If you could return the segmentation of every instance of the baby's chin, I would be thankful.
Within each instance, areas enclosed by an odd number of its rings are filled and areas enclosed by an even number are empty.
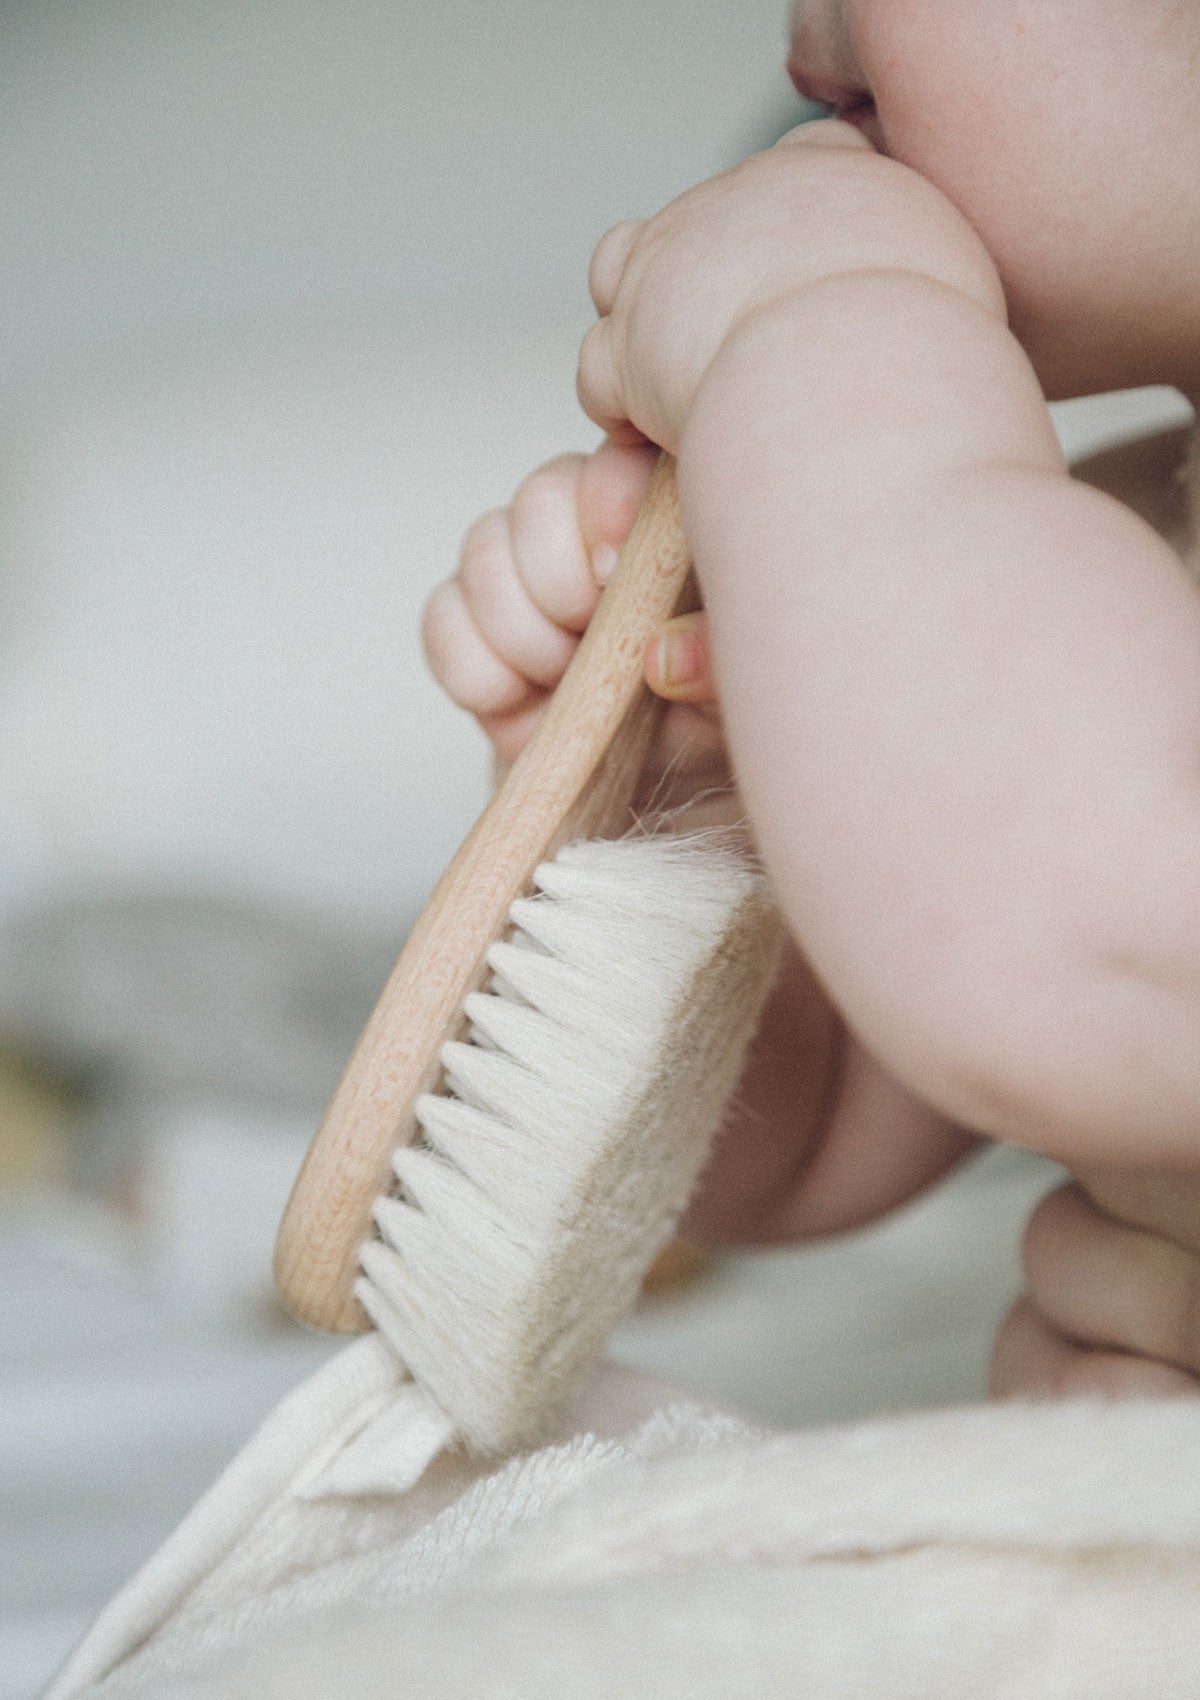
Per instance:
[[[1164,358],[1159,350],[1132,342],[1124,325],[1089,325],[1077,319],[1066,324],[1022,311],[1019,304],[1010,302],[1010,326],[1025,352],[1048,401],[1062,401],[1078,397],[1159,384],[1171,385],[1188,391],[1187,374]]]
[[[1056,400],[1113,390],[1166,384],[1194,394],[1200,369],[1200,298],[1192,284],[1200,258],[1200,212],[1188,233],[1173,210],[1185,200],[1180,182],[1168,182],[1159,206],[1117,159],[1108,171],[1082,163],[1064,147],[1048,148],[1044,170],[1009,125],[980,121],[972,135],[961,123],[941,125],[881,97],[879,113],[859,126],[874,146],[927,179],[948,198],[978,234],[1000,275],[1012,329],[1028,356],[1048,399]],[[1139,217],[1145,240],[1134,244],[1127,234]],[[1088,159],[1104,157],[1098,142]],[[1147,252],[1162,256],[1147,265]]]

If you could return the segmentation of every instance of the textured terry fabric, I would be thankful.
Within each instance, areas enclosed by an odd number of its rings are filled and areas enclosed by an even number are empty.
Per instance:
[[[1200,1402],[1187,1400],[977,1408],[922,1414],[806,1434],[767,1437],[633,1373],[607,1366],[548,1447],[486,1466],[443,1452],[406,1488],[405,1454],[429,1450],[429,1415],[374,1336],[349,1348],[289,1398],[152,1563],[109,1608],[52,1692],[55,1700],[396,1700],[524,1700],[621,1695],[633,1700],[805,1700],[1118,1699],[1183,1700],[1200,1692]]]
[[[45,1700],[83,1695],[163,1696],[228,1653],[235,1658],[273,1629],[287,1636],[331,1606],[402,1600],[438,1589],[525,1519],[543,1512],[589,1477],[628,1461],[681,1450],[708,1451],[755,1432],[739,1420],[674,1393],[652,1377],[605,1365],[563,1415],[547,1447],[497,1463],[473,1461],[446,1440],[446,1429],[376,1334],[346,1348],[282,1402],[222,1477],[137,1577],[111,1602],[51,1688]]]

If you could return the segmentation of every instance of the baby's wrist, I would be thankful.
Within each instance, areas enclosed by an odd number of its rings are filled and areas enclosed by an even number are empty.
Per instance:
[[[753,307],[734,322],[694,389],[679,445],[682,484],[709,484],[727,463],[743,481],[749,463],[761,468],[760,486],[779,476],[802,483],[812,503],[811,518],[827,511],[831,536],[851,513],[865,521],[868,508],[886,523],[889,488],[909,507],[922,486],[958,466],[995,459],[1044,461],[1053,436],[1044,399],[985,279],[969,293],[932,275],[877,270],[827,276]]]

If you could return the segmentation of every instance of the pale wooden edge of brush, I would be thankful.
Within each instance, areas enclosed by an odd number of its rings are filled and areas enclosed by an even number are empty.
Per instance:
[[[298,1175],[277,1235],[274,1270],[282,1300],[299,1320],[330,1332],[358,1332],[371,1325],[353,1293],[360,1247],[371,1232],[375,1198],[394,1189],[391,1154],[415,1136],[414,1100],[439,1083],[441,1046],[464,1029],[463,1000],[486,979],[485,951],[507,930],[510,903],[529,890],[535,867],[569,841],[623,832],[661,707],[642,681],[645,643],[685,597],[691,562],[679,517],[674,462],[663,455],[594,617],[530,741],[447,868],[416,924],[345,1069]]]

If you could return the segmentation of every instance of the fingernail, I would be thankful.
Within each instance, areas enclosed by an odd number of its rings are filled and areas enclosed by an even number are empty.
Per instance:
[[[592,566],[596,581],[602,585],[607,582],[616,566],[618,551],[612,545],[602,544],[595,547],[592,553]]]
[[[670,684],[668,672],[669,662],[669,645],[666,637],[660,636],[649,646],[647,673],[648,680],[653,688],[664,689]]]
[[[656,659],[658,676],[663,686],[674,687],[691,682],[700,676],[701,658],[694,636],[687,628],[667,629],[658,637]]]

